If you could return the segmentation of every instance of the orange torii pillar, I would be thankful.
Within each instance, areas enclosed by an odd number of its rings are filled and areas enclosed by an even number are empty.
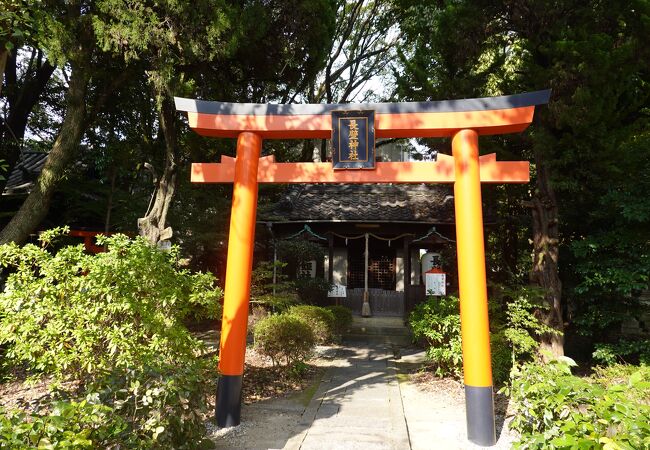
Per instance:
[[[466,129],[455,133],[452,138],[452,152],[455,164],[455,174],[454,193],[461,328],[468,439],[480,445],[492,445],[496,442],[493,397],[493,389],[487,294],[480,173],[478,147],[478,134],[473,130]]]
[[[220,350],[219,368],[221,373],[218,384],[216,414],[217,422],[221,427],[238,425],[240,421],[242,382],[245,356],[250,289],[250,282],[252,267],[258,190],[257,173],[259,158],[262,146],[262,140],[259,135],[245,131],[237,137],[237,159],[235,170],[228,248]]]
[[[237,138],[237,158],[222,157],[221,163],[197,163],[192,166],[192,181],[202,183],[234,183],[228,251],[220,352],[216,415],[217,424],[221,428],[240,424],[242,382],[244,363],[258,183],[454,183],[457,248],[461,312],[461,325],[468,439],[475,444],[488,446],[496,444],[481,196],[481,183],[526,183],[529,179],[529,163],[520,161],[498,162],[493,154],[479,157],[478,136],[522,132],[532,121],[535,106],[549,102],[550,90],[500,97],[433,102],[326,105],[274,105],[225,103],[176,98],[176,109],[187,112],[190,127],[201,135]],[[276,163],[272,156],[260,157],[263,139],[287,139],[330,138],[332,131],[332,110],[375,110],[375,134],[376,138],[451,137],[453,156],[439,155],[437,162],[377,162],[374,170],[333,170],[332,163]]]

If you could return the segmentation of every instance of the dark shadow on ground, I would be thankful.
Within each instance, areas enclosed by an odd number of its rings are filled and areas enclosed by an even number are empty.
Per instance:
[[[348,347],[344,344],[337,352],[335,361],[344,360],[347,367],[332,366],[327,370],[311,365],[309,370],[314,370],[314,377],[311,384],[298,386],[293,393],[281,398],[275,398],[242,405],[242,422],[239,427],[224,429],[211,433],[217,449],[234,448],[300,448],[307,430],[317,421],[331,418],[337,414],[343,402],[357,391],[394,380],[394,372],[386,369],[385,362],[392,357],[392,352],[380,346],[354,342]],[[275,389],[282,381],[278,379],[279,373],[277,368],[246,367],[244,379],[244,390],[248,381],[260,385],[260,396],[273,396]],[[367,352],[360,355],[359,348]]]
[[[498,441],[503,431],[504,426],[510,399],[509,397],[495,390],[494,395],[495,417],[496,436]]]

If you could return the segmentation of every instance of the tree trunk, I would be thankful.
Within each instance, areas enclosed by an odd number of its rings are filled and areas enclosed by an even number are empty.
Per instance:
[[[161,103],[159,110],[160,127],[163,134],[165,146],[165,165],[163,173],[157,185],[153,205],[143,218],[138,219],[139,234],[147,239],[152,245],[156,245],[161,241],[170,239],[172,232],[171,228],[165,228],[166,218],[175,190],[176,185],[178,148],[177,141],[177,129],[174,109],[170,98],[165,96]]]
[[[34,71],[30,76],[25,76],[25,82],[20,85],[16,77],[16,57],[11,55],[8,59],[8,64],[3,72],[7,70],[7,83],[8,89],[6,93],[9,107],[6,121],[0,120],[2,126],[0,130],[0,159],[4,159],[10,174],[20,158],[21,148],[29,116],[37,104],[49,81],[55,69],[47,60],[33,68],[27,68]],[[0,180],[0,192],[4,189],[7,180]]]
[[[55,141],[40,175],[33,189],[16,214],[0,233],[0,244],[11,242],[22,243],[35,231],[47,214],[53,194],[66,170],[73,162],[85,129],[86,121],[86,112],[85,103],[90,74],[86,67],[82,65],[72,64],[69,86],[66,95],[66,111],[61,129]]]
[[[548,310],[539,312],[542,322],[560,332],[556,334],[546,334],[541,337],[541,345],[540,350],[549,352],[554,356],[564,356],[563,317],[561,299],[562,287],[558,269],[559,251],[558,207],[553,189],[550,184],[548,169],[541,159],[540,155],[536,155],[537,172],[537,186],[531,202],[533,222],[533,266],[530,276],[531,282],[538,284],[545,291]]]
[[[4,81],[4,74],[7,60],[9,55],[9,51],[4,48],[0,48],[0,93],[2,92],[2,88]]]
[[[111,223],[111,217],[113,206],[113,202],[115,191],[115,185],[117,173],[116,167],[114,162],[110,174],[111,179],[109,195],[108,195],[104,230],[106,234],[110,231]]]
[[[506,212],[508,219],[504,226],[502,244],[502,256],[508,271],[508,277],[516,277],[517,267],[519,260],[519,225],[515,219],[519,211],[517,208],[518,200],[514,201],[511,191],[506,189],[504,202],[506,206]]]

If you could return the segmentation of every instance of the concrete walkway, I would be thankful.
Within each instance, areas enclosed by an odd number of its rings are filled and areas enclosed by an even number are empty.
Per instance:
[[[212,435],[217,449],[285,449],[290,450],[333,449],[458,450],[481,449],[466,440],[464,399],[461,383],[449,382],[456,387],[425,392],[404,378],[398,383],[397,366],[405,370],[417,366],[423,360],[423,351],[405,349],[399,360],[394,359],[393,346],[369,340],[350,342],[336,350],[336,355],[325,356],[327,369],[310,400],[307,392],[284,398],[244,405],[242,413],[242,424],[237,427],[213,431]],[[501,416],[498,422],[498,445],[489,450],[502,450],[511,448],[514,437],[508,433]]]
[[[319,449],[409,449],[410,445],[395,368],[388,361],[394,356],[382,346],[359,344],[352,347],[345,347],[338,352],[337,357],[343,359],[344,363],[330,369],[302,417],[302,422],[307,428],[288,442],[285,448],[306,450]]]

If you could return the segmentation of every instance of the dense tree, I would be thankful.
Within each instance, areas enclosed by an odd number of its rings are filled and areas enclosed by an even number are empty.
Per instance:
[[[336,5],[336,22],[332,39],[328,41],[326,61],[322,70],[310,77],[305,77],[286,100],[290,103],[303,101],[309,103],[345,103],[356,102],[360,103],[378,100],[383,93],[375,92],[376,87],[371,85],[373,81],[386,84],[390,76],[389,63],[395,56],[398,29],[392,19],[392,4],[386,0],[337,0]],[[299,159],[303,161],[322,160],[326,155],[327,145],[325,140],[319,142],[308,140],[303,143]]]
[[[157,169],[156,192],[151,206],[139,223],[140,231],[154,244],[165,237],[166,218],[174,193],[179,165],[182,161],[179,134],[183,132],[172,102],[172,95],[190,95],[198,89],[206,96],[220,91],[221,98],[267,101],[283,94],[322,67],[325,49],[333,31],[333,5],[326,0],[261,2],[255,1],[237,5],[208,1],[189,3],[173,1],[136,3],[124,0],[98,0],[79,2],[47,2],[41,12],[41,23],[34,45],[48,58],[60,65],[70,80],[66,92],[66,107],[63,123],[39,181],[21,209],[0,234],[0,241],[22,241],[43,219],[59,181],[75,156],[81,140],[100,118],[113,95],[134,79],[144,79],[152,102],[141,106],[157,110],[155,139],[164,155]],[[103,122],[109,135],[118,136],[126,133],[124,127],[134,124],[120,123],[119,114],[113,111],[114,122]],[[315,12],[321,12],[319,21],[314,21]]]
[[[38,103],[55,68],[40,49],[33,47],[40,21],[40,1],[27,2],[19,0],[8,0],[0,11],[0,92],[4,91],[4,113],[0,120],[0,160],[4,162],[6,171],[10,172],[15,166],[19,158],[28,118]],[[6,179],[0,177],[0,190],[4,189]],[[21,50],[26,51],[21,56]]]
[[[90,67],[95,51],[94,38],[90,18],[85,14],[81,4],[69,3],[63,8],[59,8],[50,15],[41,17],[40,34],[43,47],[51,53],[52,57],[62,63],[67,62],[70,71],[68,87],[65,97],[66,111],[60,130],[51,150],[50,155],[34,188],[18,212],[0,234],[0,242],[22,242],[45,217],[54,191],[64,171],[71,164],[84,132],[87,112],[86,105],[86,98],[92,73]]]
[[[552,104],[540,110],[535,125],[527,135],[506,138],[492,144],[506,153],[531,158],[534,163],[534,189],[528,203],[532,212],[533,263],[529,278],[546,290],[550,311],[545,317],[546,323],[563,330],[562,279],[566,282],[564,291],[574,298],[576,283],[583,286],[586,279],[572,276],[587,271],[590,264],[585,247],[591,249],[606,225],[635,222],[637,227],[648,226],[647,216],[638,213],[633,220],[623,214],[621,208],[611,209],[611,198],[621,192],[630,200],[630,179],[621,169],[633,161],[643,165],[648,161],[636,152],[647,143],[648,73],[650,58],[644,42],[649,31],[649,2],[582,2],[568,0],[559,2],[519,1],[401,2],[407,46],[402,57],[405,67],[399,82],[402,98],[418,99],[503,94],[547,88],[553,88]],[[620,267],[620,259],[609,258],[620,269],[636,274],[637,288],[647,281],[648,238],[619,229],[615,232],[608,231],[609,238],[628,239],[633,261],[646,261],[645,265]],[[544,344],[557,355],[563,352],[562,337],[547,336]],[[648,205],[641,199],[635,199],[629,207],[645,211]],[[648,186],[645,181],[632,190],[639,193]],[[569,255],[564,266],[560,266],[560,253]],[[608,245],[596,246],[606,254]],[[619,185],[614,194],[610,187]],[[610,209],[603,199],[610,199]]]
[[[481,139],[484,152],[498,151],[500,159],[533,161],[531,186],[504,186],[485,191],[502,220],[489,236],[491,278],[509,283],[529,280],[545,289],[550,310],[542,313],[546,323],[561,331],[566,321],[602,336],[608,324],[620,319],[650,278],[650,244],[646,235],[650,224],[649,90],[650,50],[643,43],[650,31],[650,6],[646,0],[631,1],[435,0],[248,0],[244,2],[201,0],[197,2],[109,0],[7,0],[0,14],[0,64],[4,64],[0,132],[0,160],[13,167],[30,136],[39,135],[39,146],[49,149],[49,159],[31,195],[0,235],[0,241],[21,241],[40,224],[53,200],[60,206],[51,221],[85,221],[100,229],[133,229],[138,216],[140,232],[154,244],[168,237],[170,223],[176,228],[175,236],[205,265],[223,238],[217,224],[225,223],[230,187],[191,187],[188,181],[189,161],[210,161],[235,151],[233,140],[206,140],[189,131],[173,107],[173,95],[215,100],[249,102],[340,102],[378,100],[367,83],[381,76],[387,84],[396,79],[396,100],[431,100],[508,94],[552,87],[551,104],[538,109],[534,125],[525,134]],[[280,159],[307,160],[319,157],[311,140],[300,146],[271,141],[264,147]],[[562,338],[548,335],[543,344],[557,354],[562,353]],[[450,142],[429,140],[424,143],[446,152]]]

